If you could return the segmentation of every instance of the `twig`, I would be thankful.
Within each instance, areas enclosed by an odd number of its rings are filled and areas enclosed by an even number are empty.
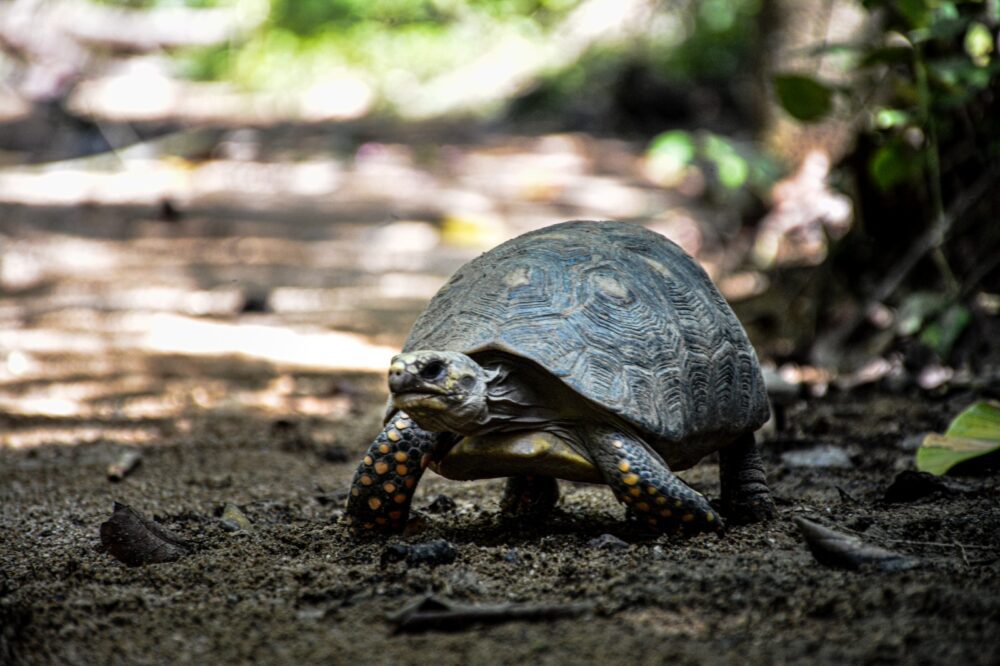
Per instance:
[[[857,535],[878,540],[909,545],[952,548],[957,547],[964,549],[991,550],[1000,550],[1000,546],[980,546],[968,544],[963,544],[955,540],[950,543],[900,539],[882,536],[875,536],[845,527],[839,528]]]
[[[961,553],[962,559],[964,563],[968,568],[969,564],[969,561],[966,550],[964,545],[960,543],[956,540],[953,544],[958,547]]]
[[[394,633],[419,632],[434,630],[461,630],[475,624],[493,624],[519,620],[526,621],[543,621],[578,616],[593,609],[587,604],[532,605],[526,604],[468,605],[431,597],[426,597],[388,618],[394,625]]]
[[[835,487],[839,494],[842,501],[849,501],[857,505],[862,505],[862,503],[856,498],[847,491],[839,485]]]

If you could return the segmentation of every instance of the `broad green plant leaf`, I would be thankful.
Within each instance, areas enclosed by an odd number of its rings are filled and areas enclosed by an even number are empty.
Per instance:
[[[917,452],[916,465],[918,470],[937,475],[943,475],[956,465],[1000,450],[1000,403],[981,401],[972,405],[957,416],[952,422],[944,435],[933,433],[926,436]]]
[[[815,122],[820,120],[828,114],[832,107],[832,89],[811,77],[797,74],[784,74],[774,77],[775,90],[780,104],[792,117],[804,122]]]

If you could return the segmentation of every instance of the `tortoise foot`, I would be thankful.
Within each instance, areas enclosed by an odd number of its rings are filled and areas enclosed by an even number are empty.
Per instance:
[[[722,510],[728,521],[733,524],[747,524],[767,521],[775,517],[776,511],[767,482],[760,454],[752,433],[747,433],[728,446],[720,451],[720,465]]]
[[[776,507],[768,494],[767,496],[758,496],[741,501],[723,504],[722,511],[729,523],[735,525],[742,525],[769,521],[776,517]]]
[[[508,478],[503,496],[501,500],[501,510],[507,516],[517,518],[530,518],[543,516],[551,512],[559,498],[558,484],[554,478],[546,476],[517,476]]]

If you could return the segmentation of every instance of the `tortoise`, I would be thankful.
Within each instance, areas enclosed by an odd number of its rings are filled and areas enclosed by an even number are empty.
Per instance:
[[[514,515],[541,516],[559,499],[556,479],[607,484],[634,518],[656,531],[685,534],[723,529],[723,520],[705,497],[674,475],[715,451],[720,453],[721,512],[730,524],[767,520],[775,513],[753,432],[769,418],[769,405],[757,357],[738,319],[702,268],[671,240],[638,225],[611,221],[570,221],[536,230],[505,242],[461,267],[431,300],[410,331],[401,353],[393,358],[388,372],[390,395],[382,431],[368,449],[353,478],[344,519],[358,532],[398,532],[404,528],[416,485],[427,467],[450,479],[508,478],[501,508]]]

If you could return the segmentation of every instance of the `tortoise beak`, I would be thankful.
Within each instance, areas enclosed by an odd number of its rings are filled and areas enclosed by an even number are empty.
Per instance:
[[[435,395],[445,393],[444,388],[436,385],[435,381],[445,376],[448,368],[437,358],[427,358],[410,354],[400,354],[393,358],[388,373],[388,383],[390,391],[395,394],[412,393]]]
[[[392,393],[401,393],[412,392],[418,388],[416,378],[407,370],[404,363],[394,362],[390,367],[388,374],[388,382],[389,388]]]

